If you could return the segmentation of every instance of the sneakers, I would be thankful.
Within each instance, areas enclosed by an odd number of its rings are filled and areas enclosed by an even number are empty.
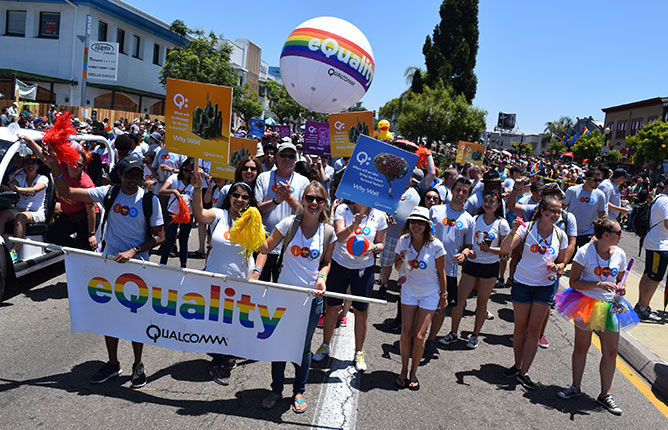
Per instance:
[[[337,326],[344,327],[348,326],[347,325],[347,316],[343,316],[339,315],[337,321]]]
[[[377,295],[377,299],[378,297],[380,299],[385,301],[388,288],[388,286],[387,284],[384,284],[380,285]]]
[[[503,288],[505,286],[504,279],[502,278],[497,278],[497,280],[494,286],[494,288]]]
[[[542,335],[539,341],[539,346],[544,349],[550,348],[549,347],[549,343],[545,336],[543,335]]]
[[[225,362],[224,367],[226,370],[230,371],[236,367],[236,359],[233,357],[228,357]]]
[[[527,389],[529,390],[533,390],[538,387],[537,386],[530,378],[528,375],[522,375],[518,373],[515,378],[516,378],[517,382],[519,383]]]
[[[210,373],[212,377],[213,381],[221,385],[225,386],[229,385],[229,379],[231,375],[230,371],[224,366],[212,365],[210,367]]]
[[[503,375],[504,377],[508,377],[509,378],[517,376],[519,374],[520,370],[513,365],[505,370],[504,369]]]
[[[559,392],[558,391],[558,396],[563,399],[569,399],[576,396],[580,395],[581,393],[580,389],[572,385],[566,389]]]
[[[364,351],[357,351],[355,354],[355,369],[359,372],[363,372],[367,370],[367,366],[365,358],[366,354]]]
[[[322,344],[321,344],[314,355],[312,356],[312,360],[318,362],[322,361],[326,359],[330,356],[330,349],[328,345]]]
[[[641,307],[638,302],[633,309],[638,315],[641,320],[661,321],[661,317],[656,314],[656,312],[652,311],[651,307]]]
[[[131,380],[131,388],[139,388],[145,386],[147,382],[144,365],[141,362],[134,365],[133,366]]]
[[[15,250],[11,249],[9,253],[10,257],[11,257],[12,263],[16,263],[18,260],[18,256]]]
[[[115,363],[107,362],[88,380],[92,384],[98,384],[103,383],[112,378],[121,374],[122,370],[119,363]]]
[[[445,346],[455,342],[458,340],[457,334],[452,332],[450,332],[445,336],[439,339],[439,343]]]
[[[603,397],[599,396],[597,399],[597,402],[607,409],[611,413],[618,416],[622,414],[622,409],[617,406],[614,397],[609,394]]]
[[[427,339],[425,343],[425,349],[424,347],[423,357],[428,358],[434,358],[439,356],[440,352],[437,347],[435,341]]]
[[[472,349],[473,349],[477,348],[479,343],[478,336],[471,335],[468,339],[468,342],[466,343],[466,347]]]
[[[320,315],[320,316],[317,323],[316,327],[319,328],[323,328],[324,326],[324,315]]]
[[[486,316],[486,320],[493,320],[495,318],[493,314],[489,311],[487,310]]]

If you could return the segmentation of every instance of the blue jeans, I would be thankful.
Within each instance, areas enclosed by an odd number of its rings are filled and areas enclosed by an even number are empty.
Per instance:
[[[299,394],[303,394],[305,390],[305,386],[308,379],[312,355],[311,350],[311,344],[317,323],[323,308],[323,302],[322,298],[315,297],[312,302],[306,335],[301,365],[294,365],[295,369],[295,376],[293,384],[293,396]],[[271,390],[275,393],[281,395],[284,387],[285,375],[284,375],[286,364],[285,362],[272,362],[271,370],[272,376]]]
[[[173,246],[176,240],[177,233],[178,231],[179,247],[179,255],[181,267],[186,267],[188,255],[188,241],[190,232],[193,224],[192,221],[186,224],[178,224],[171,221],[174,215],[170,215],[170,223],[165,227],[165,239],[160,249],[161,258],[160,259],[160,264],[166,264]]]

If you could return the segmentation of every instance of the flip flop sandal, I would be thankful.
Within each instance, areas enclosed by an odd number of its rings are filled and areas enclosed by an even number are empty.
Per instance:
[[[301,399],[297,398],[297,396],[294,397],[293,400],[292,410],[296,413],[299,414],[304,413],[307,409],[308,405],[304,396],[302,395]]]
[[[408,385],[408,389],[412,391],[416,391],[420,389],[420,384],[418,380],[417,379],[413,381],[410,381]]]
[[[276,406],[278,402],[282,397],[272,392],[268,395],[267,396],[262,403],[261,407],[265,410],[269,410]]]
[[[404,389],[407,388],[408,384],[408,378],[404,378],[397,377],[394,381],[396,387],[400,389]]]

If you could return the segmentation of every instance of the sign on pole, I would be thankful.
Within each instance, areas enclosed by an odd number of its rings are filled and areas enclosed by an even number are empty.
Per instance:
[[[118,43],[100,42],[92,42],[89,47],[88,54],[88,77],[92,80],[105,80],[116,81],[117,77],[119,45]]]
[[[253,139],[249,139],[231,136],[229,150],[229,163],[212,162],[210,170],[211,176],[227,179],[234,180],[235,169],[241,160],[246,157],[255,155],[257,148],[257,142]]]
[[[329,127],[329,123],[323,122],[307,121],[305,125],[303,149],[303,153],[308,155],[329,156],[331,153],[330,146]]]
[[[484,155],[487,147],[483,144],[478,144],[470,142],[459,141],[456,159],[454,162],[460,164],[471,163],[478,166],[482,166]]]

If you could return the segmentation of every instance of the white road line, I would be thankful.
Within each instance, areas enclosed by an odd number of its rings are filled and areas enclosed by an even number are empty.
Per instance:
[[[314,428],[329,428],[354,429],[356,425],[356,419],[359,390],[357,373],[352,363],[355,348],[354,339],[354,315],[350,311],[347,316],[348,320],[346,327],[339,327],[335,331],[331,347],[331,359],[332,367],[320,393],[317,406],[317,413],[312,424]]]

